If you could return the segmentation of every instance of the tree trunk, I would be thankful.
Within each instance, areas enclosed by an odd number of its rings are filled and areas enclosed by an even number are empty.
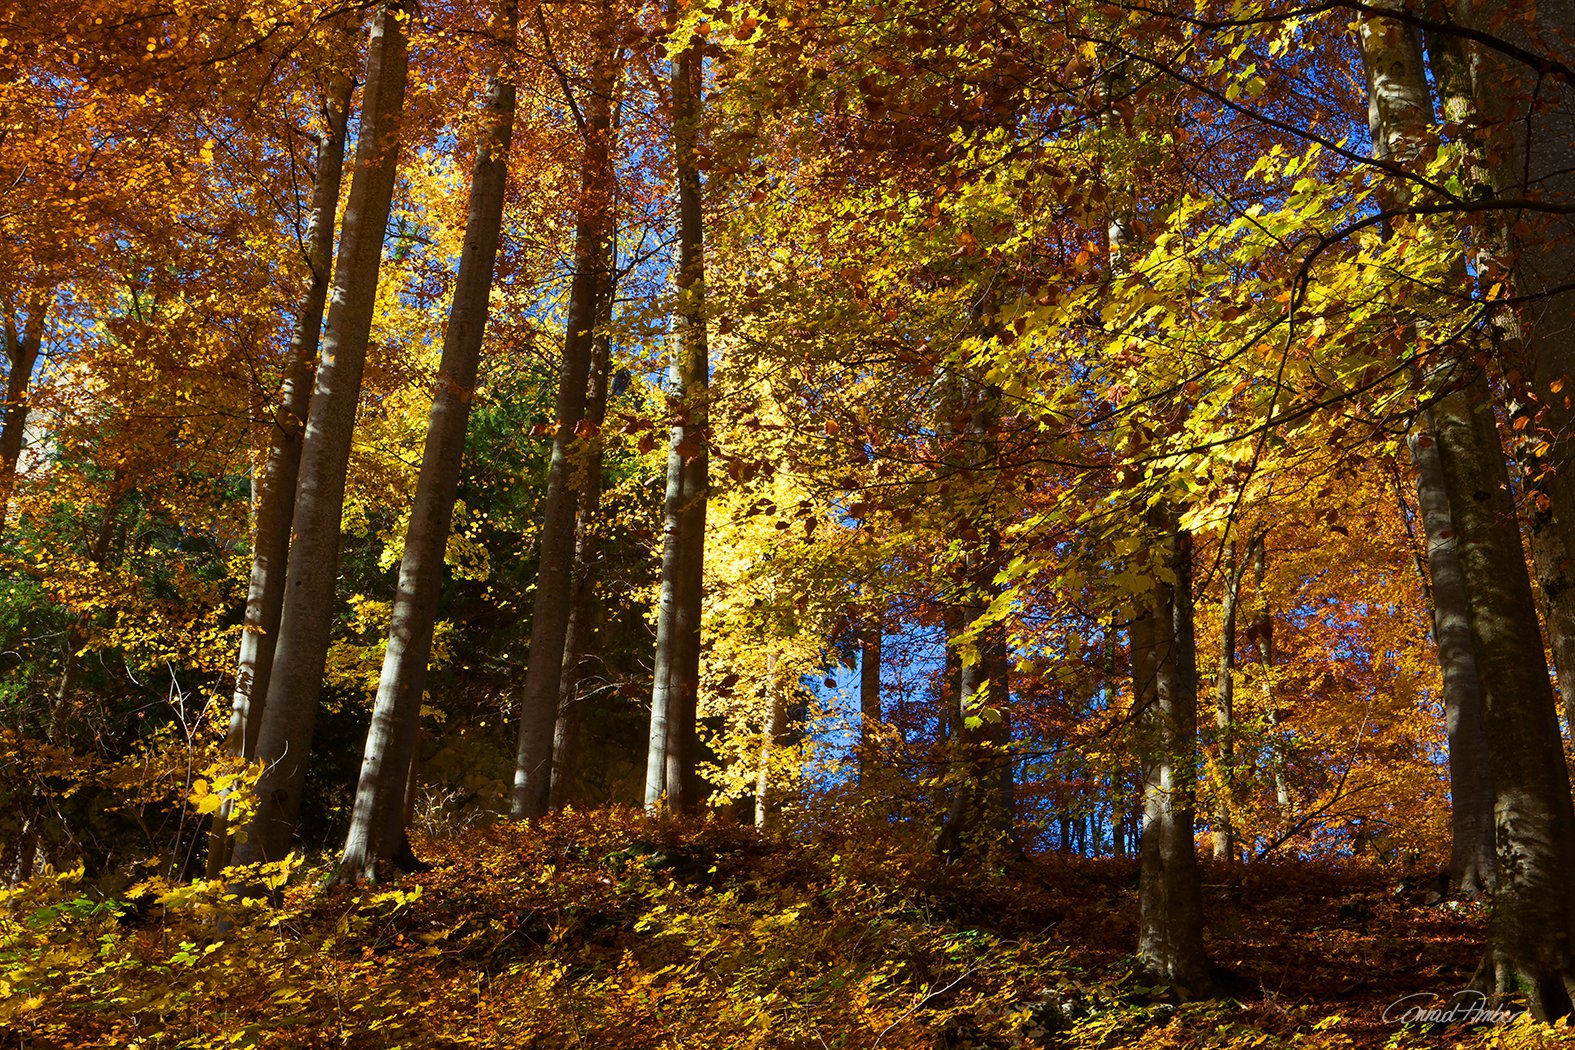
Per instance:
[[[756,787],[755,827],[762,832],[770,827],[780,809],[779,791],[773,777],[773,757],[783,741],[787,725],[787,709],[786,696],[778,677],[776,653],[768,653],[766,664],[766,713],[759,756]]]
[[[485,101],[485,123],[472,177],[465,236],[437,376],[416,490],[408,524],[380,682],[365,745],[350,828],[335,881],[376,880],[378,862],[394,861],[406,850],[407,772],[412,768],[444,567],[445,554],[459,482],[468,420],[476,386],[496,256],[500,240],[516,92],[506,73],[495,72]],[[516,18],[514,4],[508,1],[497,26],[502,47],[512,47]]]
[[[349,68],[338,70],[325,95],[326,130],[318,145],[306,244],[308,283],[286,357],[280,401],[269,427],[269,444],[265,460],[253,473],[253,553],[225,753],[233,758],[254,758],[263,707],[269,685],[283,601],[287,562],[301,455],[302,433],[309,406],[312,379],[326,307],[349,112],[355,83]],[[231,852],[228,828],[231,805],[227,800],[215,814],[209,837],[206,875],[214,879],[221,872]]]
[[[1430,411],[1458,547],[1482,698],[1483,722],[1495,798],[1496,868],[1487,952],[1474,983],[1476,990],[1525,995],[1533,1014],[1542,1020],[1570,1014],[1575,987],[1575,905],[1567,891],[1568,873],[1575,869],[1575,817],[1550,682],[1507,469],[1486,381],[1463,354],[1435,368],[1437,398]],[[1473,53],[1464,40],[1439,34],[1435,74],[1449,118],[1482,125],[1488,130],[1487,171],[1498,192],[1514,196],[1536,193],[1570,201],[1568,87],[1536,74],[1537,87],[1564,96],[1558,105],[1531,114],[1516,87],[1516,73],[1486,49]],[[1530,376],[1533,394],[1543,401],[1555,464],[1571,463],[1566,396],[1551,389],[1569,370],[1570,293],[1531,299],[1519,316],[1501,316],[1499,345],[1511,369]],[[1571,267],[1570,220],[1565,216],[1552,242],[1516,252],[1516,293],[1537,296],[1567,280]],[[1488,280],[1511,262],[1502,252],[1529,247],[1514,243],[1514,216],[1508,215],[1486,233],[1480,266]],[[1532,481],[1548,486],[1545,497],[1568,547],[1575,520],[1568,477],[1556,474]],[[1572,26],[1568,0],[1551,0],[1537,8],[1537,20],[1566,31]],[[1457,4],[1457,20],[1494,28],[1499,6]],[[1525,30],[1512,21],[1504,30],[1525,41]],[[1537,125],[1528,147],[1527,127]]]
[[[670,436],[663,561],[645,801],[648,808],[658,807],[665,795],[667,807],[676,812],[693,811],[700,803],[696,725],[708,478],[707,426],[709,370],[699,138],[702,103],[703,52],[698,37],[674,60],[672,83],[674,120],[673,137],[678,186],[679,258],[677,277],[677,309],[680,334],[676,372],[679,397]]]
[[[40,355],[46,319],[54,294],[52,290],[48,294],[32,296],[27,305],[26,319],[19,331],[14,312],[7,310],[4,321],[8,372],[4,403],[0,408],[3,421],[0,425],[0,537],[3,537],[18,470],[29,410],[28,397],[32,375]]]
[[[549,811],[555,726],[560,701],[566,643],[573,596],[577,492],[574,475],[581,451],[578,433],[586,417],[599,287],[603,281],[612,229],[611,103],[614,57],[610,11],[604,7],[603,49],[596,55],[586,107],[581,185],[574,246],[575,264],[554,415],[555,429],[538,552],[539,568],[517,746],[511,813],[516,818],[537,818]]]
[[[1425,533],[1436,648],[1442,677],[1448,741],[1452,812],[1449,878],[1461,894],[1474,899],[1491,890],[1494,867],[1494,796],[1482,720],[1482,701],[1455,530],[1451,520],[1436,440],[1422,429],[1408,439],[1417,471],[1418,502]]]
[[[1197,749],[1196,732],[1197,669],[1192,598],[1192,538],[1178,527],[1175,508],[1163,505],[1150,511],[1150,519],[1176,581],[1174,585],[1158,581],[1132,628],[1132,660],[1140,730],[1144,789],[1144,817],[1140,843],[1140,908],[1139,959],[1152,978],[1170,988],[1184,1001],[1209,997],[1216,989],[1215,973],[1204,946],[1201,878],[1194,840]]]
[[[412,16],[402,0],[385,0],[375,14],[369,41],[363,108],[352,180],[332,283],[329,312],[303,439],[285,589],[276,649],[255,755],[266,764],[257,785],[258,806],[246,839],[235,850],[237,864],[279,860],[287,853],[294,830],[318,706],[334,611],[345,481],[370,330],[373,319],[383,242],[395,183],[408,64],[407,23]]]
[[[1250,630],[1251,641],[1258,665],[1258,676],[1264,696],[1265,716],[1269,727],[1268,758],[1275,789],[1276,800],[1282,814],[1289,815],[1292,805],[1287,766],[1287,745],[1281,730],[1283,715],[1275,700],[1273,673],[1275,654],[1273,634],[1273,614],[1265,588],[1266,564],[1266,536],[1260,534],[1249,551],[1254,577],[1256,606]]]
[[[1455,535],[1436,442],[1424,428],[1408,439],[1417,469],[1418,501],[1425,535],[1437,654],[1442,676],[1449,749],[1452,806],[1451,883],[1473,899],[1490,889],[1493,872],[1493,793],[1483,734],[1480,690]],[[1433,99],[1424,68],[1421,45],[1414,30],[1393,19],[1368,17],[1361,20],[1358,35],[1369,92],[1369,124],[1376,158],[1404,165],[1414,164],[1432,134]],[[1410,197],[1410,188],[1402,185],[1388,196],[1400,200]],[[1457,278],[1465,280],[1463,257]]]
[[[1482,285],[1503,281],[1519,305],[1501,308],[1495,329],[1513,414],[1532,423],[1518,433],[1532,536],[1531,548],[1567,711],[1575,693],[1575,566],[1570,563],[1575,547],[1575,290],[1569,282],[1575,271],[1575,216],[1567,211],[1575,202],[1575,84],[1489,49],[1451,38],[1441,47],[1446,71],[1440,78],[1451,117],[1477,126],[1485,175],[1495,196],[1509,201],[1546,202],[1562,213],[1516,203],[1491,216],[1480,240]],[[1457,23],[1487,32],[1567,65],[1575,63],[1575,1],[1545,0],[1534,5],[1453,0],[1453,15]]]
[[[1221,648],[1216,697],[1215,719],[1219,754],[1217,794],[1212,831],[1213,858],[1223,861],[1240,860],[1240,853],[1232,823],[1235,783],[1234,675],[1236,668],[1236,621],[1238,600],[1245,564],[1238,559],[1235,543],[1231,541],[1226,544],[1224,588],[1221,604]]]
[[[606,279],[599,289],[598,320],[589,375],[586,417],[594,432],[576,508],[575,541],[570,612],[566,632],[560,696],[553,733],[553,748],[549,808],[560,809],[567,801],[577,764],[581,717],[580,687],[585,677],[597,623],[597,568],[603,473],[603,449],[600,431],[605,421],[610,376],[611,342],[607,329],[611,321],[616,262],[609,256]]]
[[[861,787],[869,787],[877,762],[874,734],[882,719],[881,668],[884,626],[879,612],[870,611],[866,616],[860,636],[860,725],[857,754]]]

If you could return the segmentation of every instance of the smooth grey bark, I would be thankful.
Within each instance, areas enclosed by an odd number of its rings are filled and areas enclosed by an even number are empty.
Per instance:
[[[1516,454],[1522,466],[1531,550],[1566,709],[1575,710],[1575,497],[1575,253],[1575,169],[1575,83],[1485,47],[1450,38],[1440,50],[1457,72],[1440,77],[1452,116],[1474,126],[1491,195],[1508,203],[1492,217],[1480,242],[1483,285],[1502,279],[1519,302],[1499,308],[1495,328],[1510,410],[1530,424],[1517,432]],[[1568,66],[1575,63],[1575,1],[1542,0],[1534,5],[1495,0],[1475,3],[1455,0],[1450,4],[1456,23],[1488,32]]]
[[[560,809],[568,799],[577,766],[582,715],[581,687],[587,675],[598,618],[597,581],[604,455],[600,431],[605,421],[611,362],[611,342],[609,332],[614,292],[615,261],[608,258],[607,278],[599,288],[598,323],[593,345],[588,387],[586,417],[594,431],[577,500],[570,612],[565,635],[562,679],[554,729],[549,804],[551,809]]]
[[[55,294],[51,291],[45,294],[30,296],[25,317],[19,329],[14,310],[8,308],[5,313],[4,328],[7,375],[4,403],[0,407],[0,487],[0,537],[4,533],[20,460],[29,408],[28,396],[33,372],[40,356],[47,314]]]
[[[477,382],[496,258],[500,241],[516,95],[511,76],[500,69],[487,87],[483,128],[472,175],[465,234],[432,401],[416,489],[405,538],[386,651],[364,751],[349,832],[335,879],[338,883],[376,879],[378,863],[398,861],[407,851],[408,773],[413,767],[449,533],[459,484],[466,433]],[[498,22],[501,46],[512,46],[515,16],[511,2]]]
[[[1408,439],[1416,469],[1419,510],[1424,531],[1437,656],[1441,671],[1448,743],[1452,806],[1450,881],[1464,896],[1476,897],[1491,889],[1494,863],[1493,794],[1482,724],[1481,695],[1456,541],[1438,450],[1433,436],[1421,425]],[[1358,36],[1369,93],[1369,126],[1376,159],[1404,166],[1414,164],[1433,135],[1433,93],[1427,79],[1420,39],[1413,29],[1392,18],[1366,17],[1359,22]],[[1386,194],[1394,204],[1412,197],[1410,188],[1402,185]],[[1458,280],[1465,280],[1463,257],[1456,268]],[[1447,376],[1424,376],[1424,381],[1447,381]],[[1379,5],[1400,9],[1397,0],[1387,0]]]
[[[1151,978],[1172,989],[1183,1000],[1207,998],[1217,991],[1216,971],[1205,950],[1201,875],[1194,842],[1197,775],[1197,665],[1192,593],[1192,537],[1178,526],[1175,508],[1162,503],[1149,511],[1149,524],[1176,582],[1172,585],[1158,578],[1132,626],[1132,659],[1144,792],[1143,824],[1139,846],[1139,960]]]
[[[1550,683],[1506,465],[1485,380],[1478,376],[1462,391],[1450,392],[1434,404],[1430,413],[1455,528],[1482,698],[1483,720],[1495,796],[1497,861],[1488,949],[1475,985],[1481,990],[1509,994],[1524,993],[1538,1018],[1567,1015],[1575,985],[1575,929],[1568,889],[1569,872],[1575,871],[1575,821]]]
[[[515,818],[543,817],[549,809],[554,733],[562,686],[564,657],[572,602],[577,494],[576,468],[581,458],[580,428],[586,417],[599,285],[603,280],[612,228],[611,196],[613,189],[610,138],[613,49],[609,22],[603,50],[597,57],[585,110],[582,176],[576,223],[573,276],[554,414],[555,428],[538,550],[539,566],[517,745],[511,812]]]
[[[777,671],[778,659],[776,653],[768,653],[766,663],[766,718],[763,726],[756,781],[755,827],[760,831],[768,830],[780,808],[779,790],[772,777],[772,764],[775,751],[784,744],[787,727],[787,698]]]
[[[1435,641],[1441,673],[1447,735],[1452,807],[1449,876],[1452,886],[1465,896],[1475,898],[1491,891],[1494,868],[1494,794],[1483,729],[1481,692],[1471,634],[1469,612],[1459,558],[1457,537],[1451,517],[1436,440],[1426,430],[1417,430],[1408,438],[1417,474],[1418,503],[1425,536]]]
[[[327,318],[304,434],[281,619],[256,752],[265,767],[257,783],[258,809],[234,855],[237,864],[282,860],[293,836],[317,713],[333,619],[340,547],[340,527],[346,476],[376,295],[385,231],[390,211],[401,141],[401,127],[408,68],[407,24],[412,16],[402,0],[386,0],[377,8],[370,34],[361,119],[350,192],[344,214]]]
[[[860,724],[857,755],[861,787],[868,787],[873,773],[877,766],[874,733],[882,721],[882,694],[881,669],[884,627],[883,619],[879,612],[873,610],[865,614],[860,633]]]
[[[1212,848],[1214,859],[1224,861],[1239,861],[1242,853],[1232,824],[1235,793],[1235,751],[1234,678],[1237,667],[1237,610],[1241,585],[1248,561],[1239,558],[1234,540],[1227,543],[1224,558],[1225,577],[1221,603],[1221,650],[1216,690],[1215,725],[1219,757],[1219,779],[1212,828]]]
[[[675,812],[693,811],[700,803],[696,725],[709,461],[707,442],[709,359],[706,313],[702,188],[699,167],[699,137],[702,108],[703,51],[698,37],[674,60],[672,78],[674,158],[678,184],[679,254],[676,283],[679,338],[675,375],[678,398],[673,410],[664,512],[664,543],[645,795],[647,810],[665,806]]]
[[[1495,796],[1496,870],[1487,951],[1472,986],[1480,991],[1523,996],[1536,1018],[1568,1016],[1575,996],[1575,902],[1568,893],[1568,874],[1575,869],[1575,824],[1567,770],[1506,461],[1486,380],[1463,353],[1434,369],[1443,381],[1430,411],[1458,546],[1483,704],[1483,721]],[[1442,32],[1435,39],[1435,75],[1447,117],[1481,128],[1483,177],[1502,198],[1520,195],[1571,201],[1570,85],[1506,66],[1502,58]],[[1571,295],[1552,290],[1568,279],[1574,259],[1569,217],[1554,220],[1545,240],[1534,245],[1515,231],[1513,213],[1479,232],[1479,277],[1489,280],[1506,273],[1525,300],[1518,314],[1501,310],[1495,335],[1508,370],[1529,376],[1533,395],[1544,398],[1568,367]],[[1563,536],[1575,522],[1568,477],[1556,475],[1531,480],[1545,485],[1550,508]],[[1557,464],[1569,464],[1567,403],[1562,396],[1543,402]],[[1454,16],[1461,24],[1495,28],[1501,5],[1456,3]],[[1570,30],[1570,0],[1552,0],[1535,13],[1541,29]],[[1561,104],[1527,109],[1531,85]],[[1512,21],[1501,29],[1512,39],[1525,39],[1525,29]]]
[[[337,69],[324,95],[326,131],[318,143],[305,247],[308,281],[285,361],[279,402],[269,426],[269,442],[265,461],[253,471],[253,552],[225,754],[244,759],[255,758],[264,700],[269,686],[281,614],[303,436],[327,300],[349,114],[355,83],[351,69]],[[206,875],[217,878],[230,857],[229,825],[231,805],[227,800],[215,814],[209,836]]]

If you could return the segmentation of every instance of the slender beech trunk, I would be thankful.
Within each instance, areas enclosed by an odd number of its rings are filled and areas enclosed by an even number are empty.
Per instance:
[[[269,685],[281,613],[305,419],[309,409],[313,374],[327,301],[349,113],[354,87],[347,41],[346,68],[338,69],[325,94],[325,132],[319,141],[306,240],[307,287],[286,356],[280,401],[270,422],[266,459],[253,472],[253,554],[225,754],[247,760],[255,756],[263,706]],[[228,827],[231,804],[227,801],[215,815],[209,837],[206,875],[216,878],[229,858],[230,847]]]
[[[866,614],[860,634],[860,725],[858,747],[859,778],[861,787],[869,787],[874,770],[877,766],[874,734],[882,719],[881,669],[884,625],[880,613],[872,610]]]
[[[1204,948],[1201,876],[1194,841],[1197,768],[1197,666],[1192,594],[1192,537],[1178,526],[1175,507],[1161,504],[1150,511],[1150,522],[1176,582],[1157,582],[1132,627],[1132,657],[1144,783],[1144,814],[1140,845],[1140,923],[1138,956],[1151,978],[1171,988],[1184,1000],[1206,998],[1216,991],[1216,974]]]
[[[586,418],[599,287],[603,280],[612,228],[612,179],[610,141],[613,48],[609,20],[586,102],[581,186],[574,246],[575,262],[554,416],[555,430],[538,551],[539,567],[517,746],[511,812],[516,819],[541,817],[549,810],[554,731],[562,686],[565,649],[572,604],[577,494],[575,474],[583,451],[579,433]]]
[[[25,318],[19,330],[15,313],[7,308],[4,321],[7,364],[8,369],[4,401],[0,408],[3,421],[0,425],[0,537],[4,534],[24,440],[26,422],[29,411],[28,396],[33,372],[40,356],[46,319],[54,294],[52,290],[46,294],[30,296]]]
[[[1283,814],[1289,814],[1293,804],[1288,777],[1287,744],[1282,732],[1283,713],[1276,702],[1273,675],[1275,656],[1272,610],[1265,587],[1267,568],[1266,537],[1260,535],[1249,551],[1255,585],[1255,609],[1250,629],[1253,651],[1258,665],[1257,676],[1263,693],[1265,716],[1269,727],[1268,756],[1277,804]]]
[[[755,827],[763,831],[770,827],[776,814],[780,809],[779,790],[773,776],[773,757],[783,742],[787,726],[787,698],[777,671],[778,659],[776,653],[768,653],[766,658],[765,701],[766,718],[763,727],[756,782]]]
[[[1451,882],[1461,893],[1474,898],[1490,889],[1494,869],[1493,790],[1483,731],[1481,694],[1456,539],[1436,441],[1423,427],[1408,439],[1417,471],[1419,510],[1424,530],[1437,655],[1441,670],[1448,739],[1452,805]],[[1414,165],[1432,134],[1433,94],[1426,77],[1420,40],[1413,29],[1394,19],[1369,17],[1360,20],[1358,35],[1369,92],[1369,124],[1376,158],[1402,165]],[[1411,198],[1411,188],[1402,184],[1388,194],[1391,204]],[[1464,258],[1455,267],[1458,281],[1465,281]]]
[[[549,807],[558,810],[566,803],[576,770],[582,714],[580,688],[585,678],[598,618],[597,596],[598,532],[600,527],[603,478],[603,450],[599,432],[605,421],[610,376],[611,340],[606,327],[610,324],[615,287],[612,277],[616,271],[615,262],[609,257],[607,277],[599,291],[598,320],[589,375],[586,418],[595,431],[577,501],[570,613],[566,630],[560,697],[554,727]]]
[[[406,853],[407,775],[413,766],[447,544],[459,482],[468,421],[477,381],[495,262],[500,239],[516,93],[511,74],[500,67],[488,87],[483,128],[472,177],[465,236],[437,375],[419,474],[404,545],[384,662],[365,746],[349,832],[335,881],[375,880],[379,861],[394,861]],[[497,24],[502,48],[512,47],[516,17],[514,4],[509,1]]]
[[[1001,567],[1000,539],[985,503],[980,514],[958,521],[960,531],[973,536],[959,583],[962,595],[957,623],[962,633],[975,632],[973,658],[961,658],[957,707],[954,715],[964,759],[964,778],[957,784],[937,838],[937,850],[952,859],[962,854],[969,834],[981,830],[988,836],[980,842],[988,847],[1004,846],[1012,854],[1022,853],[1015,832],[1015,795],[1011,754],[1009,659],[1004,624],[981,624],[1001,585],[995,582]],[[970,406],[959,469],[991,471],[998,466],[997,430],[1000,391],[992,387],[978,387],[973,396],[958,396],[954,407]],[[952,635],[947,642],[953,648],[959,635]]]
[[[1216,860],[1235,861],[1240,859],[1240,850],[1233,825],[1235,790],[1235,760],[1234,677],[1237,665],[1236,648],[1236,623],[1239,593],[1247,561],[1238,558],[1235,541],[1226,544],[1224,587],[1221,604],[1221,647],[1216,696],[1215,719],[1219,758],[1218,762],[1219,774],[1212,832],[1213,855]]]
[[[702,98],[703,51],[698,37],[674,60],[672,80],[674,156],[678,182],[679,256],[676,284],[679,337],[676,373],[678,396],[671,433],[664,518],[664,543],[645,796],[648,810],[664,804],[675,812],[693,811],[700,803],[696,725],[709,460],[707,442],[709,366],[699,145]]]
[[[402,0],[387,0],[377,8],[370,34],[361,119],[350,193],[345,210],[327,318],[303,440],[282,611],[271,675],[255,755],[266,764],[257,785],[258,806],[246,839],[234,850],[237,864],[283,859],[294,833],[319,700],[334,611],[345,481],[376,294],[384,237],[395,183],[408,64],[407,27],[412,15]]]

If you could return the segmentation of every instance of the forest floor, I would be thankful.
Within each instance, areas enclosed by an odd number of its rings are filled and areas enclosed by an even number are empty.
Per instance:
[[[1548,1047],[1575,1045],[1575,1033],[1563,1026],[1450,1024],[1425,1031],[1395,1019],[1412,1005],[1444,1007],[1476,968],[1486,920],[1481,907],[1436,902],[1397,870],[1287,862],[1204,869],[1210,952],[1236,976],[1236,1000],[1176,1006],[1132,977],[1137,914],[1135,862],[1045,856],[1013,865],[941,864],[917,843],[876,836],[856,821],[802,840],[772,839],[733,825],[650,822],[631,810],[559,814],[533,827],[509,823],[417,845],[432,869],[372,887],[318,891],[310,871],[298,871],[279,908],[241,904],[220,885],[170,886],[153,879],[113,902],[87,897],[69,876],[37,878],[0,907],[0,1048],[352,1047],[817,1048],[917,1048]]]

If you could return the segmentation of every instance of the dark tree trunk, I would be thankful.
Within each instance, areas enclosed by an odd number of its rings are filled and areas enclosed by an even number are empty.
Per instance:
[[[866,614],[860,634],[860,726],[857,753],[861,786],[869,786],[872,774],[877,767],[874,733],[882,721],[881,669],[884,627],[880,613],[872,611]]]
[[[483,131],[472,176],[465,235],[432,401],[420,469],[403,550],[389,636],[363,757],[349,832],[335,879],[338,883],[376,879],[379,862],[410,861],[406,822],[420,718],[443,575],[446,549],[459,482],[468,421],[477,382],[496,256],[500,241],[516,93],[515,86],[496,72],[487,93]],[[512,1],[502,13],[497,26],[502,48],[512,48],[516,18]]]
[[[1409,441],[1417,471],[1418,502],[1425,533],[1435,640],[1442,677],[1448,741],[1452,812],[1449,877],[1453,886],[1472,899],[1491,890],[1494,867],[1494,795],[1482,720],[1482,702],[1455,528],[1451,518],[1436,441],[1430,433],[1419,429]]]
[[[255,754],[265,765],[257,784],[258,805],[244,841],[235,848],[235,861],[242,864],[283,859],[293,838],[316,718],[334,613],[344,489],[365,360],[374,311],[383,244],[395,184],[408,65],[407,23],[412,13],[400,0],[388,0],[376,9],[369,42],[363,109],[350,192],[344,216],[328,314],[302,445],[284,597],[272,670]]]
[[[269,686],[284,596],[287,563],[301,457],[302,433],[310,402],[313,374],[326,308],[350,106],[355,84],[350,67],[354,55],[347,40],[345,63],[325,92],[325,134],[318,144],[310,213],[305,241],[308,282],[285,362],[280,399],[270,424],[268,449],[263,463],[253,471],[253,553],[225,754],[236,758],[255,758],[262,713]],[[229,859],[229,801],[215,813],[209,837],[206,870],[208,878],[217,877]]]
[[[8,309],[5,315],[5,349],[8,369],[4,402],[0,409],[4,421],[0,425],[0,537],[4,534],[23,445],[29,408],[28,397],[33,372],[40,356],[47,314],[53,298],[52,292],[31,297],[27,305],[26,317],[19,330],[15,313]]]
[[[1230,861],[1240,860],[1241,851],[1233,827],[1235,784],[1235,750],[1234,679],[1236,668],[1236,624],[1239,593],[1246,563],[1238,558],[1234,540],[1226,545],[1224,587],[1221,603],[1221,650],[1216,695],[1215,723],[1219,758],[1217,792],[1212,831],[1212,847],[1215,860]]]
[[[678,181],[679,245],[677,307],[680,336],[676,372],[678,396],[670,438],[662,575],[645,801],[648,808],[658,807],[665,796],[667,807],[676,812],[690,812],[700,804],[696,724],[704,566],[705,521],[709,487],[707,433],[709,371],[699,139],[702,110],[703,53],[698,37],[675,59],[672,78],[674,155]]]
[[[566,632],[562,682],[553,738],[553,764],[549,794],[549,808],[560,809],[567,801],[576,771],[582,713],[581,687],[587,676],[598,618],[597,595],[598,531],[600,527],[603,474],[603,450],[600,432],[605,420],[610,375],[611,343],[607,328],[611,321],[616,263],[609,257],[605,280],[599,290],[598,330],[594,338],[588,388],[586,417],[594,432],[576,508],[574,561],[572,575],[573,593]]]
[[[603,7],[602,49],[595,59],[585,111],[583,161],[574,250],[575,263],[554,414],[555,428],[538,554],[539,567],[521,712],[511,810],[515,818],[543,817],[549,809],[555,727],[561,697],[565,651],[573,598],[577,502],[576,466],[581,454],[580,431],[586,418],[599,288],[604,281],[612,229],[611,101],[615,52],[610,9]]]
[[[1132,658],[1144,786],[1144,820],[1140,843],[1140,906],[1139,959],[1152,979],[1170,988],[1183,1000],[1207,998],[1216,992],[1216,974],[1204,948],[1201,876],[1194,842],[1197,757],[1196,721],[1197,675],[1192,595],[1192,538],[1178,527],[1175,509],[1163,505],[1150,512],[1150,523],[1177,582],[1173,585],[1158,580],[1132,628]]]

